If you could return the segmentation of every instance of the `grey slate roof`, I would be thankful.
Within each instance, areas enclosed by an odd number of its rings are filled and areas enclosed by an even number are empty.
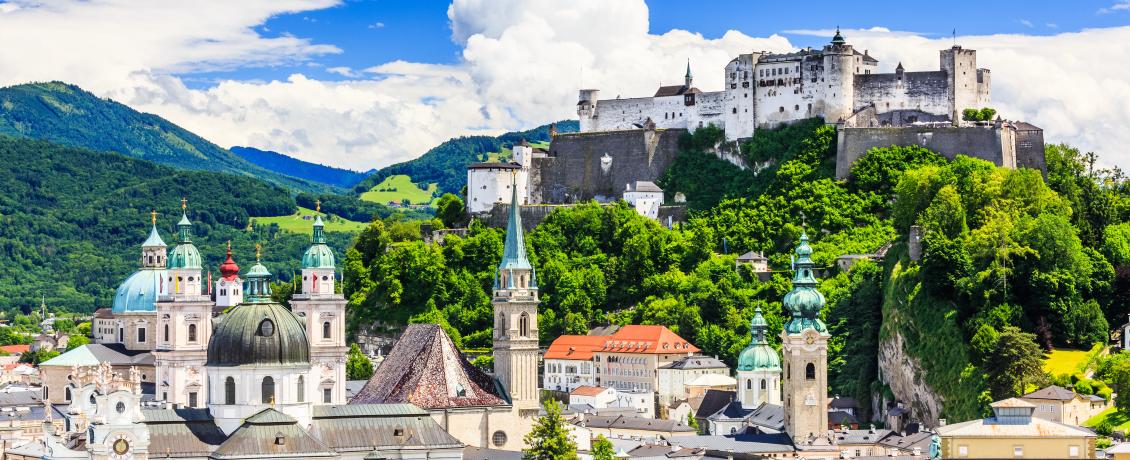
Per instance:
[[[520,165],[516,163],[505,163],[492,162],[488,163],[474,163],[468,166],[468,169],[521,169]]]
[[[662,189],[652,182],[648,181],[636,181],[632,190],[636,192],[662,192]]]
[[[656,431],[665,432],[694,432],[697,430],[680,421],[656,419],[641,417],[588,415],[584,419],[584,426],[592,428],[615,429],[613,428]],[[580,420],[573,422],[580,424]]]
[[[784,430],[784,408],[780,405],[762,403],[756,408],[752,409],[744,408],[739,401],[735,400],[707,418],[713,421],[743,421],[751,425],[779,432]]]
[[[731,451],[735,453],[786,453],[795,451],[791,438],[786,433],[776,433],[772,434],[743,434],[720,436],[711,436],[703,435],[674,437],[668,440],[671,444],[688,448],[704,448],[711,452],[720,451]]]
[[[278,458],[317,458],[338,456],[327,445],[312,436],[298,425],[296,420],[273,409],[268,408],[246,419],[243,425],[238,429],[211,454],[216,459],[241,458],[255,456]],[[275,441],[281,436],[281,443]]]
[[[894,435],[894,431],[887,429],[858,429],[854,430],[835,430],[835,441],[839,444],[873,444],[878,443],[890,436]]]
[[[143,409],[142,414],[150,434],[151,455],[155,458],[175,458],[208,456],[222,444],[226,437],[220,429],[216,427],[206,409]]]
[[[856,409],[860,407],[858,402],[855,398],[851,397],[843,397],[837,396],[829,401],[829,407],[833,409]]]
[[[920,431],[920,432],[909,434],[904,436],[898,435],[888,436],[878,443],[883,446],[908,450],[918,447],[924,452],[928,452],[929,445],[931,444],[934,433],[930,432]]]
[[[688,356],[659,367],[659,369],[681,369],[685,370],[694,369],[705,369],[728,368],[723,362],[715,358],[708,356]]]
[[[1035,399],[1068,401],[1074,399],[1077,395],[1074,391],[1055,385],[1052,385],[1024,395],[1020,398]]]
[[[408,404],[377,405],[371,404],[352,404],[339,406],[315,406],[311,433],[331,448],[340,452],[368,451],[384,447],[443,447],[462,448],[463,444],[445,431],[430,416],[427,412]]]
[[[508,451],[492,449],[488,449],[475,447],[465,447],[463,451],[463,460],[519,460],[523,459],[523,453],[519,451]]]
[[[695,413],[695,417],[704,419],[716,413],[736,398],[736,391],[728,391],[709,389],[702,398]],[[692,406],[695,404],[692,401]]]
[[[829,424],[834,426],[845,425],[850,425],[858,423],[858,420],[848,412],[838,410],[828,411],[828,420]]]

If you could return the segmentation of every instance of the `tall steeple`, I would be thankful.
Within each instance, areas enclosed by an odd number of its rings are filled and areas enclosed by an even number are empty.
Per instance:
[[[512,178],[512,197],[502,259],[496,272],[492,302],[495,320],[493,336],[494,365],[495,375],[506,389],[520,414],[535,415],[539,407],[537,371],[538,342],[537,309],[539,301],[534,270],[528,259],[523,236],[517,187]]]
[[[150,213],[151,221],[151,230],[147,238],[142,244],[141,268],[164,269],[166,265],[166,252],[167,246],[161,237],[156,227],[157,213],[155,210]]]
[[[792,317],[785,325],[781,334],[785,371],[783,380],[785,416],[785,429],[797,445],[819,444],[826,442],[822,433],[826,432],[828,424],[827,409],[827,359],[829,334],[819,315],[825,303],[824,296],[816,289],[817,283],[813,270],[815,265],[811,259],[812,249],[808,244],[808,236],[802,233],[799,243],[795,250],[795,273],[792,281],[793,289],[783,298],[783,306]]]
[[[336,278],[336,266],[335,257],[331,249],[326,243],[324,232],[324,224],[320,215],[320,199],[316,204],[316,215],[313,228],[312,244],[303,255],[302,262],[302,272],[303,280],[301,292],[306,294],[333,295],[335,291],[334,286]]]
[[[178,230],[177,245],[169,254],[168,259],[170,294],[174,296],[201,296],[203,291],[202,287],[204,282],[202,278],[202,258],[199,251],[191,241],[191,234],[192,224],[187,215],[187,200],[182,198],[181,202],[182,212],[182,217],[177,225]]]
[[[693,79],[689,58],[688,57],[685,78],[685,86],[688,88],[692,87]]]

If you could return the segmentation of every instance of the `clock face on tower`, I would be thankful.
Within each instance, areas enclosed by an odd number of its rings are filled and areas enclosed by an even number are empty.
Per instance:
[[[118,455],[123,455],[129,452],[130,447],[129,442],[125,439],[119,438],[112,445],[114,453]]]

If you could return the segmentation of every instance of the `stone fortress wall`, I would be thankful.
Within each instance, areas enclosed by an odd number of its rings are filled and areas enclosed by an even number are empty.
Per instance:
[[[1034,163],[1029,157],[1019,162],[1016,146],[1016,131],[1006,123],[980,127],[904,127],[846,128],[842,127],[838,128],[837,147],[836,174],[837,179],[847,178],[852,164],[871,149],[895,145],[900,146],[918,145],[940,154],[948,159],[952,159],[961,154],[982,159],[1003,167],[1016,168],[1019,163],[1025,165]],[[1042,164],[1042,147],[1039,160]],[[1026,151],[1024,155],[1031,155],[1031,151]]]

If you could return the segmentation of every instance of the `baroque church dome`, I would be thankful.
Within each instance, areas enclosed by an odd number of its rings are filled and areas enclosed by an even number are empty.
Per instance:
[[[737,371],[780,371],[782,367],[780,357],[775,349],[769,345],[765,338],[765,332],[768,325],[762,314],[761,307],[757,307],[751,323],[751,329],[752,339],[750,344],[739,354]]]
[[[170,253],[168,257],[168,269],[202,269],[202,258],[198,250],[190,239],[190,230],[192,225],[185,214],[178,224],[178,234],[179,232],[178,244]]]
[[[335,262],[335,258],[332,251],[326,243],[324,235],[324,224],[319,214],[316,219],[313,226],[313,243],[305,253],[302,259],[302,268],[322,268],[333,269],[336,267]]]
[[[227,313],[217,318],[208,346],[206,366],[230,367],[235,366],[294,366],[309,365],[309,346],[303,322],[289,309],[271,300],[269,283],[271,275],[261,263],[256,263],[246,274],[246,287],[247,301],[236,306]]]
[[[141,265],[140,269],[131,275],[119,285],[112,300],[112,312],[116,314],[131,312],[155,312],[157,296],[163,291],[163,281],[167,276],[167,272],[164,268],[165,262],[165,251],[166,245],[160,236],[155,224],[156,220],[154,213],[153,225],[149,234],[142,246]]]

